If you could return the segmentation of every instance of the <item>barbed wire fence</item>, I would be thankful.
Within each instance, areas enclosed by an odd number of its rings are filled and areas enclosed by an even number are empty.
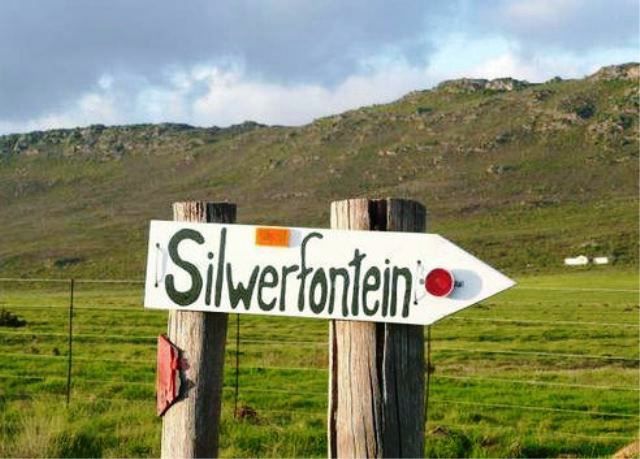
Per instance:
[[[74,355],[74,345],[83,340],[104,341],[144,345],[147,354],[155,355],[157,334],[162,331],[154,327],[154,333],[136,334],[143,327],[139,325],[119,326],[119,330],[131,330],[133,333],[87,333],[74,329],[74,318],[85,311],[106,311],[133,315],[144,311],[141,305],[84,305],[77,302],[78,290],[84,286],[98,286],[103,285],[137,287],[143,285],[143,281],[130,279],[109,280],[102,279],[0,278],[0,285],[12,285],[28,284],[59,287],[57,304],[29,304],[7,303],[0,298],[0,308],[19,314],[29,310],[46,314],[52,311],[67,312],[65,330],[53,331],[28,330],[0,328],[1,341],[30,337],[46,337],[55,339],[66,347],[66,353],[55,347],[53,355],[30,352],[3,352],[4,368],[0,369],[0,380],[52,384],[46,395],[63,398],[67,406],[75,400],[90,401],[100,400],[117,403],[147,403],[153,401],[154,379],[148,380],[155,370],[155,358]],[[489,384],[501,383],[510,385],[604,391],[640,392],[640,387],[621,384],[595,384],[564,382],[525,378],[506,378],[478,375],[433,374],[431,327],[427,327],[426,343],[427,414],[431,405],[457,405],[482,409],[553,413],[564,415],[627,419],[640,419],[639,413],[608,410],[568,408],[456,399],[430,396],[430,379],[449,381]],[[250,346],[312,348],[327,349],[327,340],[293,339],[288,336],[270,334],[267,339],[243,338],[240,314],[236,314],[234,332],[227,339],[227,347],[230,353],[225,372],[233,376],[223,389],[231,397],[233,409],[232,416],[237,418],[242,409],[239,405],[242,393],[267,394],[285,396],[293,394],[314,397],[326,397],[326,391],[312,390],[296,390],[268,387],[243,387],[240,381],[241,371],[284,371],[293,373],[314,372],[328,374],[327,369],[311,366],[241,365],[241,350]],[[461,353],[526,357],[549,360],[582,359],[596,361],[613,362],[638,369],[640,359],[619,355],[512,349],[484,349],[449,346],[438,346],[438,353]],[[453,317],[447,320],[481,323],[545,326],[565,325],[573,327],[602,328],[640,331],[640,325],[620,322],[601,321],[484,318],[478,317]],[[72,389],[82,385],[120,386],[146,389],[145,397],[97,397],[83,392],[76,394]],[[97,363],[116,364],[122,374],[119,378],[98,378],[86,377],[74,370],[79,363]],[[27,371],[13,371],[6,361],[16,362],[43,361],[57,362],[61,368],[54,373],[34,373],[32,364],[26,364]],[[259,413],[317,417],[326,416],[326,412],[297,407],[283,410],[264,408]],[[4,390],[0,391],[0,399],[29,399],[40,396],[43,392],[40,388],[37,393],[10,389],[3,383]],[[591,288],[517,287],[522,290],[639,292],[627,289]],[[578,438],[599,438],[613,440],[634,440],[633,436],[611,435],[588,435],[572,432],[555,432],[559,435]],[[133,379],[124,370],[139,365],[146,366],[146,380]],[[466,424],[447,424],[462,430],[478,427]],[[494,426],[503,431],[517,431],[515,426]],[[66,302],[61,297],[66,289],[68,296]],[[135,355],[144,353],[138,350]]]

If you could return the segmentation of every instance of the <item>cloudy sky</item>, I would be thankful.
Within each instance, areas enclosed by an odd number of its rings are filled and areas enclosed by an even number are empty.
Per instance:
[[[315,118],[363,105],[390,101],[414,89],[427,89],[444,79],[466,76],[489,78],[511,76],[537,82],[559,75],[566,78],[583,76],[604,65],[640,60],[638,0],[186,0],[1,0],[0,13],[0,133],[16,132],[99,123],[116,124],[171,121],[204,126],[223,126],[249,120],[272,124],[304,124]]]

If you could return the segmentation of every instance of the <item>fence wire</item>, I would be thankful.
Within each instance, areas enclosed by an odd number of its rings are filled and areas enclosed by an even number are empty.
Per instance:
[[[117,364],[120,370],[134,369],[145,364],[153,369],[155,358],[78,355],[76,348],[71,361],[71,348],[74,340],[119,340],[123,343],[148,345],[149,354],[154,355],[156,335],[134,334],[143,328],[156,328],[151,325],[118,326],[119,330],[132,330],[132,334],[94,333],[72,331],[73,318],[84,312],[116,312],[128,315],[149,313],[134,303],[118,306],[75,305],[73,290],[67,306],[62,297],[49,305],[5,303],[0,301],[0,308],[13,308],[18,312],[22,310],[53,310],[69,313],[69,330],[51,331],[0,330],[0,336],[15,337],[37,337],[68,338],[69,352],[53,355],[24,352],[3,352],[0,356],[17,361],[33,359],[52,360],[67,365],[66,374],[41,374],[26,372],[0,373],[0,379],[23,381],[28,385],[21,385],[22,391],[32,383],[54,382],[67,386],[46,394],[56,397],[66,397],[67,401],[129,403],[152,403],[153,399],[85,394],[83,386],[132,386],[148,389],[155,388],[152,373],[145,374],[149,380],[112,379],[89,377],[82,370],[82,365],[88,363],[102,363]],[[248,331],[241,329],[238,314],[235,333],[228,337],[227,353],[234,365],[233,384],[224,386],[223,391],[233,397],[233,416],[237,415],[243,394],[272,394],[290,402],[292,395],[316,398],[326,397],[326,391],[317,390],[265,387],[252,387],[242,383],[242,376],[266,371],[279,372],[316,372],[326,377],[328,369],[311,366],[252,365],[242,364],[241,356],[255,348],[292,347],[327,349],[326,337],[319,335],[317,340],[307,339],[291,339],[290,335],[270,334],[268,338],[260,339],[248,326]],[[562,407],[519,404],[430,396],[427,388],[427,414],[431,405],[458,405],[489,410],[508,410],[551,413],[566,416],[638,419],[640,414],[596,409],[578,409]],[[631,362],[636,368],[640,358],[614,354],[578,353],[523,349],[484,349],[441,345],[438,340],[431,340],[430,329],[427,344],[430,357],[441,353],[502,355],[565,360],[586,359],[607,362]],[[427,378],[437,381],[464,382],[483,385],[494,384],[521,385],[545,388],[627,392],[640,393],[640,387],[606,384],[592,384],[528,378],[509,378],[472,374],[432,374],[427,370]],[[611,328],[640,332],[640,325],[610,321],[510,319],[495,317],[456,317],[445,319],[452,322],[507,324],[548,328],[558,327]],[[0,278],[0,282],[57,284],[63,286],[75,285],[77,297],[79,285],[143,285],[142,280],[126,279],[66,279]],[[516,287],[520,290],[542,290],[572,292],[638,293],[638,290],[599,288]],[[269,413],[291,416],[326,416],[326,412],[314,412],[303,408],[279,409],[258,409],[260,415]],[[25,392],[14,392],[6,388],[0,391],[0,399],[31,399],[41,395]],[[593,436],[555,430],[551,435],[581,438],[596,438]],[[430,421],[440,426],[464,429],[478,429],[477,425],[452,424]],[[485,426],[493,430],[519,432],[512,426]],[[608,435],[599,435],[604,439],[626,440],[634,437]]]

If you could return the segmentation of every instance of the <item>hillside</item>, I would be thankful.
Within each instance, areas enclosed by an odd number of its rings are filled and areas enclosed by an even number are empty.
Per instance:
[[[432,90],[414,92],[393,103],[363,108],[321,119],[302,127],[265,126],[250,122],[228,128],[199,128],[175,124],[80,128],[0,136],[0,276],[43,276],[142,277],[149,218],[171,219],[170,202],[188,199],[227,200],[239,204],[238,222],[327,227],[330,201],[355,196],[389,196],[414,198],[428,205],[430,231],[438,232],[510,273],[558,270],[565,255],[610,255],[618,265],[638,266],[638,153],[640,145],[638,114],[638,63],[604,68],[582,80],[554,79],[540,85],[506,78],[497,80],[462,79],[442,83]]]

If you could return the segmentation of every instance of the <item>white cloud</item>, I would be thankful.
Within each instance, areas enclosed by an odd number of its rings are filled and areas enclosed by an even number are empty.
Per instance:
[[[510,21],[520,24],[535,25],[541,27],[547,27],[556,26],[560,24],[566,23],[566,18],[574,13],[576,9],[580,8],[580,3],[576,0],[513,0],[505,5],[504,16]]]
[[[264,123],[296,125],[307,123],[318,117],[373,103],[388,102],[417,87],[423,87],[427,84],[425,71],[405,66],[399,66],[367,75],[358,75],[349,77],[333,88],[309,84],[283,85],[247,79],[242,74],[234,72],[224,73],[214,69],[207,78],[207,93],[193,102],[192,118],[200,124],[209,124],[203,121],[215,122],[223,125],[237,123],[249,119]]]
[[[27,132],[31,131],[73,127],[91,124],[120,124],[129,122],[126,112],[119,104],[117,99],[106,91],[83,94],[78,100],[74,102],[65,110],[48,114],[23,122],[0,120],[0,133]]]
[[[478,19],[476,28],[485,32],[496,34],[517,42],[522,51],[537,54],[556,51],[570,51],[576,53],[592,52],[597,49],[609,49],[617,47],[638,47],[638,24],[638,0],[485,0],[475,3]]]
[[[225,126],[251,120],[269,124],[301,125],[319,117],[366,105],[391,101],[414,89],[430,86],[434,81],[430,80],[426,69],[418,69],[400,63],[365,75],[352,75],[333,88],[317,84],[278,84],[250,78],[238,67],[223,69],[213,66],[199,65],[187,71],[177,71],[164,86],[121,87],[118,78],[110,75],[102,77],[94,91],[82,95],[80,99],[62,111],[33,119],[25,123],[0,122],[0,132],[7,132],[49,129],[98,123],[107,124],[120,124],[140,122],[183,122],[204,126],[214,125]]]
[[[541,82],[558,75],[564,78],[579,78],[591,73],[601,66],[633,60],[637,50],[622,48],[606,52],[598,51],[577,55],[570,53],[549,53],[543,56],[520,53],[517,45],[491,37],[481,40],[470,40],[459,34],[444,42],[427,66],[414,66],[399,58],[366,61],[366,72],[353,74],[332,86],[316,83],[299,83],[275,82],[251,76],[240,62],[227,62],[223,65],[200,64],[185,68],[173,68],[158,82],[150,82],[142,76],[126,74],[103,74],[92,88],[62,109],[24,122],[0,121],[0,133],[19,132],[96,124],[120,124],[162,122],[178,122],[201,126],[225,126],[251,120],[267,124],[302,125],[320,117],[371,104],[389,102],[415,89],[427,89],[445,79],[465,77],[494,78],[510,76],[534,82]]]
[[[561,74],[566,77],[575,75],[576,71],[575,67],[569,64],[561,62],[556,62],[557,65],[551,66],[547,66],[538,59],[528,60],[513,52],[508,52],[492,58],[471,69],[471,74],[479,78],[491,79],[505,77],[511,77],[532,82],[538,82],[546,80],[556,75]]]
[[[12,45],[0,46],[0,119],[17,121],[37,117],[54,110],[62,110],[65,104],[85,93],[110,86],[105,74],[129,73],[156,85],[166,84],[166,70],[174,66],[189,68],[207,61],[220,64],[227,59],[242,60],[250,77],[278,83],[336,85],[359,70],[359,61],[392,51],[411,61],[423,64],[430,53],[429,39],[422,32],[444,22],[455,13],[455,3],[448,0],[402,0],[393,4],[385,0],[327,0],[302,2],[297,0],[192,0],[185,2],[170,0],[112,0],[105,2],[62,0],[31,1],[19,0],[1,0],[0,5],[0,43]]]
[[[265,123],[302,124],[316,117],[367,104],[389,101],[410,90],[426,88],[443,79],[464,76],[513,76],[538,81],[554,75],[580,76],[602,65],[638,59],[638,0],[403,0],[397,3],[383,0],[329,0],[301,2],[293,0],[225,0],[221,1],[193,0],[186,5],[170,0],[150,0],[97,2],[4,0],[0,2],[0,42],[13,44],[0,48],[0,132],[75,125],[172,121],[203,125],[225,125],[251,118]]]
[[[469,75],[480,78],[490,79],[510,76],[514,78],[526,80],[532,82],[543,82],[558,75],[564,78],[582,78],[593,73],[604,65],[618,64],[631,61],[635,58],[635,50],[620,50],[605,56],[600,53],[588,53],[580,57],[565,53],[548,54],[544,56],[524,56],[514,51],[507,51],[470,68]]]

